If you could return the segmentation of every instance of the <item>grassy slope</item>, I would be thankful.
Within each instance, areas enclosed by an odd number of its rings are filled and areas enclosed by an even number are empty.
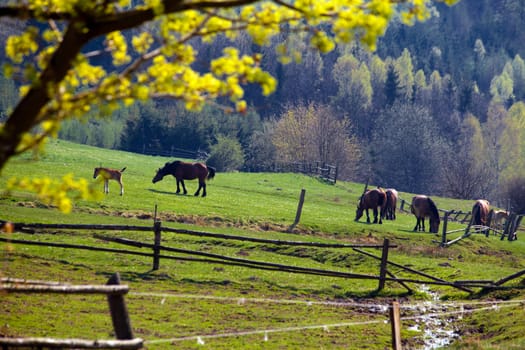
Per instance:
[[[91,180],[93,168],[100,165],[117,168],[127,167],[124,177],[125,196],[119,197],[117,183],[110,183],[110,194],[97,202],[78,202],[72,215],[64,215],[39,203],[30,194],[14,193],[0,198],[0,218],[18,222],[151,224],[155,205],[165,226],[276,239],[381,243],[385,236],[400,247],[389,254],[391,260],[446,279],[498,279],[524,268],[524,247],[522,241],[509,242],[477,235],[447,248],[439,248],[435,241],[440,237],[411,231],[415,223],[411,215],[399,214],[396,221],[376,226],[354,221],[355,205],[364,185],[344,182],[331,186],[309,177],[295,174],[269,174],[219,173],[208,185],[208,197],[175,196],[175,180],[169,177],[156,184],[150,183],[154,173],[167,159],[82,146],[62,141],[54,141],[49,145],[47,153],[37,162],[24,158],[13,160],[0,178],[0,189],[11,175],[60,176],[70,172]],[[287,299],[359,299],[371,295],[377,283],[311,276],[162,260],[160,271],[151,272],[151,261],[143,258],[82,251],[0,244],[1,261],[0,274],[11,277],[102,284],[111,273],[118,272],[134,292],[164,292],[232,297]],[[148,340],[214,333],[362,321],[372,317],[360,310],[322,305],[308,306],[289,304],[255,303],[248,308],[233,301],[197,300],[171,297],[159,298],[131,294],[127,298],[135,334]],[[96,301],[98,297],[30,296],[10,296],[1,300],[1,308],[7,310],[6,320],[0,320],[0,335],[18,335],[111,338],[109,317],[100,317],[106,306]],[[273,262],[364,273],[377,274],[377,263],[354,252],[323,249],[281,248],[276,246],[234,242],[224,243],[211,239],[165,234],[163,240],[166,245]],[[334,332],[311,330],[272,335],[268,342],[260,342],[261,335],[213,339],[208,342],[214,348],[250,347],[271,348],[345,348],[350,342],[357,347],[380,348],[389,345],[389,327],[382,322],[378,325],[343,327]],[[474,313],[471,328],[463,323],[470,336],[465,336],[463,346],[512,346],[523,341],[521,333],[512,331],[512,324],[524,324],[523,311],[499,310],[496,318]],[[58,242],[115,246],[95,239],[90,232],[61,232],[29,236],[17,233],[11,237]],[[294,234],[284,232],[294,219],[301,188],[307,191],[300,224]],[[469,210],[472,202],[434,197],[439,208]],[[388,284],[381,298],[408,300],[422,295],[410,297],[396,284]],[[431,287],[447,299],[468,298],[467,294],[448,288]],[[480,297],[521,298],[523,293],[520,289],[511,289]],[[151,233],[119,232],[110,234],[151,242]],[[414,346],[421,337],[404,327],[403,338]],[[88,321],[65,317],[70,310],[83,314]],[[196,181],[186,181],[190,194],[196,190]],[[193,340],[180,343],[183,348],[198,347]],[[88,334],[83,333],[82,322],[92,325]],[[149,344],[148,348],[163,348],[169,344]],[[412,194],[401,193],[402,198],[409,200]],[[67,309],[56,308],[67,301]],[[463,227],[454,223],[448,229]]]

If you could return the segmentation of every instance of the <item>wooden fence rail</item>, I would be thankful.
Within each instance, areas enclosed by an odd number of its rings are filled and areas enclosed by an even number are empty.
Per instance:
[[[129,246],[151,250],[152,252],[81,245],[23,240],[0,237],[0,242],[15,244],[40,245],[74,249],[83,249],[106,252],[135,255],[153,258],[153,269],[158,269],[161,259],[188,261],[240,266],[257,269],[308,274],[345,278],[377,280],[379,284],[377,290],[382,290],[385,286],[385,282],[394,282],[400,284],[410,292],[413,292],[407,283],[424,284],[433,284],[453,287],[471,293],[473,288],[498,288],[502,286],[493,281],[481,281],[477,280],[461,281],[447,281],[390,261],[388,255],[388,249],[397,247],[385,239],[382,245],[366,244],[351,244],[274,240],[187,230],[163,227],[160,221],[155,221],[153,226],[98,225],[50,224],[33,224],[15,223],[14,227],[21,232],[30,232],[34,235],[38,230],[59,229],[141,231],[152,231],[154,235],[153,243],[149,243],[94,234],[95,238]],[[193,236],[210,237],[217,239],[236,240],[267,244],[343,249],[350,248],[357,252],[380,261],[378,276],[340,271],[299,267],[269,262],[251,260],[199,251],[169,247],[162,244],[162,231]],[[389,264],[407,273],[416,275],[426,279],[408,278],[398,278],[388,269]],[[365,248],[382,249],[382,255],[378,257],[362,249]],[[162,252],[182,254],[184,256],[177,256],[162,254]],[[502,278],[506,282],[512,279]]]
[[[300,173],[313,176],[317,176],[323,180],[333,184],[336,183],[338,175],[338,170],[337,166],[328,164],[320,161],[314,162],[269,162],[266,164],[260,164],[257,166],[246,167],[241,170],[248,172],[289,172]]]
[[[495,227],[490,223],[490,219],[486,226],[473,226],[472,223],[471,211],[466,212],[455,210],[450,210],[438,209],[441,215],[443,221],[442,232],[442,238],[440,245],[444,247],[452,244],[471,235],[470,229],[472,228],[476,232],[484,233],[487,237],[491,231],[500,236],[501,241],[506,238],[510,241],[517,239],[517,233],[520,228],[521,222],[525,215],[512,213],[511,212],[505,223],[502,230]],[[467,227],[458,231],[465,231],[462,236],[448,242],[446,237],[448,233],[452,233],[456,231],[447,231],[447,225],[449,221],[453,221],[463,223],[467,223]],[[400,198],[400,211],[406,212],[410,212],[410,203]]]
[[[110,314],[117,340],[95,340],[73,339],[40,338],[36,337],[12,338],[0,337],[0,346],[3,349],[16,348],[41,348],[102,349],[139,349],[143,347],[143,340],[140,338],[134,338],[125,301],[123,295],[128,293],[129,289],[127,285],[120,285],[120,275],[117,273],[110,277],[106,285],[77,285],[63,284],[44,281],[28,281],[20,279],[1,278],[0,292],[11,293],[50,293],[73,294],[105,294],[107,297]]]

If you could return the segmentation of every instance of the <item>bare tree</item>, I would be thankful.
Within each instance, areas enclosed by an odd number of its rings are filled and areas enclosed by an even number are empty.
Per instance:
[[[357,140],[351,133],[351,125],[348,119],[338,118],[329,106],[312,104],[306,105],[300,105],[287,108],[275,126],[273,137],[273,142],[276,148],[276,156],[278,160],[289,162],[294,161],[304,161],[308,162],[319,161],[338,166],[339,177],[349,179],[356,174],[361,156],[360,147]]]

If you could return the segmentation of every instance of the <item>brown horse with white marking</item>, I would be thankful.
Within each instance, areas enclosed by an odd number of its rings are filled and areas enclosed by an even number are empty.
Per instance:
[[[490,205],[489,201],[482,199],[478,199],[480,200],[476,200],[473,206],[472,211],[472,224],[475,225],[481,225],[486,226],[488,222],[490,209]]]
[[[504,226],[504,224],[508,218],[509,216],[509,212],[504,210],[497,210],[491,209],[489,213],[490,222],[490,226],[494,229],[499,230],[503,230]]]
[[[490,209],[490,205],[489,201],[482,199],[478,199],[474,204],[472,210],[472,225],[488,226],[489,215]],[[483,229],[482,232],[488,235],[488,229]]]
[[[355,221],[358,221],[362,216],[364,211],[366,211],[367,223],[370,223],[369,209],[373,209],[374,219],[373,223],[378,223],[378,208],[380,208],[379,220],[379,224],[382,224],[382,217],[384,216],[384,212],[386,203],[386,193],[380,188],[369,190],[362,195],[357,206]]]
[[[385,209],[384,213],[386,221],[387,220],[395,220],[396,218],[396,209],[398,197],[398,192],[394,189],[390,188],[385,190],[386,196],[387,196]]]
[[[120,170],[101,167],[94,168],[94,173],[93,178],[96,179],[100,175],[104,181],[104,192],[105,194],[109,193],[109,180],[114,180],[119,183],[120,187],[120,194],[122,197],[124,190],[122,179],[122,174],[126,168],[126,167]]]
[[[410,208],[412,213],[416,217],[417,221],[413,231],[425,231],[425,218],[429,217],[429,223],[430,227],[429,232],[433,233],[437,233],[439,229],[440,221],[439,211],[437,207],[431,198],[424,195],[417,195],[412,198],[412,202]]]
[[[202,197],[206,197],[206,179],[212,179],[215,175],[215,168],[206,165],[202,163],[190,163],[177,160],[173,162],[165,164],[163,168],[159,168],[152,182],[155,183],[162,180],[164,176],[171,175],[176,178],[177,186],[176,194],[180,193],[180,189],[179,184],[181,184],[185,195],[187,192],[185,185],[184,180],[192,180],[198,178],[199,184],[198,190],[193,195],[198,196],[201,189],[203,190]]]

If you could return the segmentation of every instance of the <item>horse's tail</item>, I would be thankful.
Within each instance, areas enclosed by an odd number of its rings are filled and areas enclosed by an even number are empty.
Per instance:
[[[125,167],[120,170],[121,173],[125,171],[127,167]]]
[[[213,179],[215,177],[216,169],[214,167],[208,166],[207,165],[208,170],[208,174],[207,178],[209,179]]]
[[[476,203],[473,208],[472,217],[474,226],[475,225],[480,225],[482,224],[481,219],[481,209],[479,203]]]

